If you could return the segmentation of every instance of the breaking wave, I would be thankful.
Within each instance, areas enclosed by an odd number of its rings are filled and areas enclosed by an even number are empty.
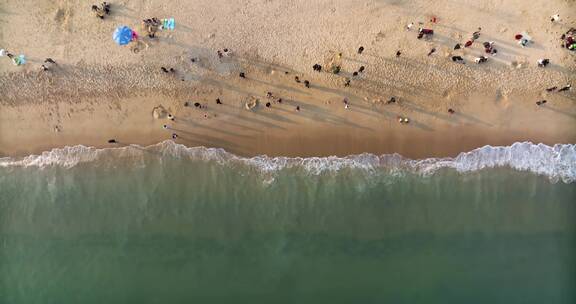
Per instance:
[[[0,167],[34,167],[61,166],[69,168],[83,163],[113,161],[119,158],[140,161],[147,155],[155,155],[159,157],[173,157],[204,161],[214,161],[225,165],[232,164],[246,165],[266,173],[271,173],[286,169],[301,169],[313,174],[338,171],[344,169],[358,169],[370,171],[383,170],[390,173],[408,172],[431,176],[440,169],[452,169],[462,173],[475,171],[487,168],[507,167],[522,171],[528,171],[549,177],[552,182],[562,181],[566,183],[576,182],[576,144],[558,144],[551,146],[527,142],[515,143],[510,146],[486,146],[462,153],[453,158],[432,158],[413,160],[394,154],[377,155],[366,153],[342,157],[312,157],[306,158],[257,156],[249,158],[241,157],[217,148],[189,147],[169,141],[165,141],[158,144],[146,147],[134,145],[118,148],[100,149],[81,145],[54,149],[41,154],[18,158],[0,158]]]

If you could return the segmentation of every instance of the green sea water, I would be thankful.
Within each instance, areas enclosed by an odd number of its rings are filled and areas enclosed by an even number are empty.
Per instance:
[[[573,183],[553,182],[545,176],[509,168],[492,168],[463,173],[449,168],[441,169],[430,175],[381,169],[343,168],[313,174],[296,166],[267,172],[245,164],[191,158],[150,152],[136,159],[126,155],[111,155],[73,165],[23,166],[0,166],[0,304],[66,303],[576,303],[576,188]]]

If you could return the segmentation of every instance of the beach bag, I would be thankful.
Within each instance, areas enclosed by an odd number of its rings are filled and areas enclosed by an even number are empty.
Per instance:
[[[162,29],[173,30],[175,29],[175,19],[173,18],[165,18],[167,19],[162,19]]]

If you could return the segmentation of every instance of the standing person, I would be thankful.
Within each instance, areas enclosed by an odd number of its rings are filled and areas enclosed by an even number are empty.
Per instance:
[[[476,40],[479,39],[480,35],[481,27],[478,27],[478,30],[473,33],[472,36],[472,40]]]

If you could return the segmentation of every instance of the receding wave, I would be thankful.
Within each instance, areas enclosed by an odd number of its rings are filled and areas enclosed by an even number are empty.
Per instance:
[[[462,153],[453,158],[430,158],[416,160],[405,158],[398,154],[377,155],[366,153],[342,157],[312,157],[306,158],[257,156],[249,158],[241,157],[217,148],[189,147],[169,141],[165,141],[158,144],[146,147],[134,145],[118,148],[99,149],[80,145],[54,149],[41,154],[18,158],[0,158],[0,167],[40,167],[55,166],[72,167],[82,163],[106,161],[114,161],[120,158],[138,162],[146,156],[185,158],[193,160],[217,162],[224,165],[231,164],[243,164],[267,173],[294,168],[304,170],[312,174],[318,174],[346,169],[358,169],[370,171],[383,170],[392,173],[410,172],[425,175],[432,175],[440,169],[453,169],[461,173],[477,171],[486,168],[508,167],[518,170],[531,172],[549,177],[553,182],[560,181],[571,183],[576,181],[576,144],[558,144],[551,146],[527,142],[515,143],[510,146],[486,146]]]

